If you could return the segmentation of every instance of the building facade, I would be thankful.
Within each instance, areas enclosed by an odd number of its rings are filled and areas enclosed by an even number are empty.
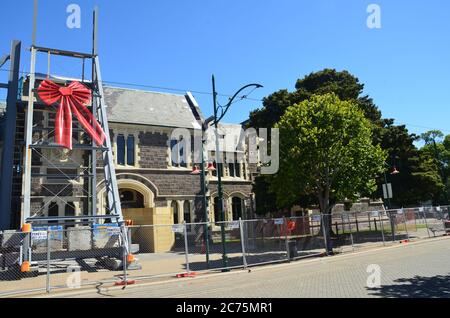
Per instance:
[[[191,223],[205,221],[206,217],[202,204],[203,195],[201,191],[200,176],[191,174],[196,164],[186,159],[180,161],[178,157],[187,158],[187,148],[180,145],[180,141],[172,137],[175,129],[184,129],[193,136],[201,134],[201,125],[204,119],[199,107],[192,94],[179,95],[120,88],[105,87],[104,92],[117,180],[123,213],[126,219],[132,220],[136,224],[164,224]],[[77,149],[69,150],[58,147],[42,148],[32,155],[32,216],[49,216],[54,217],[86,215],[89,208],[89,199],[86,195],[89,181],[82,175],[90,170],[86,165],[86,151]],[[248,164],[244,141],[240,156],[242,162],[223,163],[223,175],[222,181],[224,198],[225,220],[235,220],[253,216],[254,197],[252,191],[252,181],[256,172],[256,165]],[[21,99],[18,105],[18,126],[17,124],[14,187],[12,207],[13,219],[13,228],[17,226],[21,211],[21,151],[23,143],[23,129],[24,107],[27,101],[27,86],[25,82]],[[55,108],[44,105],[37,100],[35,104],[34,126],[42,129],[34,129],[33,142],[45,142],[50,146],[54,145]],[[208,215],[209,221],[215,222],[219,221],[217,205],[217,171],[207,171],[209,211]],[[96,214],[106,214],[105,182],[103,178],[103,170],[98,159]],[[82,144],[86,139],[86,134],[74,120],[73,143]],[[237,132],[241,133],[241,127],[237,125],[222,125]],[[207,158],[213,158],[215,153],[211,147],[207,146]],[[189,154],[191,159],[195,156],[191,147]],[[194,145],[194,136],[188,143]],[[234,156],[233,151],[227,150]]]

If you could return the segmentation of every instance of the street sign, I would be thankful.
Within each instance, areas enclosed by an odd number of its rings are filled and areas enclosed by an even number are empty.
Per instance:
[[[383,184],[382,189],[383,187],[383,195],[384,199],[391,199],[393,198],[392,185],[393,184],[389,183],[387,184]]]

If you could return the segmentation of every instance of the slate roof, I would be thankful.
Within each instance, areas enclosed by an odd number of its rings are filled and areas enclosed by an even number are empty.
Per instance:
[[[190,105],[188,99],[185,95],[180,95],[129,89],[112,87],[104,87],[104,94],[107,110],[108,121],[113,122],[159,126],[201,129],[194,115]]]

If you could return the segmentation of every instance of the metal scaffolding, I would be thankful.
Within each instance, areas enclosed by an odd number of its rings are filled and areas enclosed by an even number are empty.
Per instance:
[[[20,221],[22,227],[25,223],[38,224],[48,224],[49,222],[57,224],[95,224],[105,219],[115,223],[122,224],[123,220],[117,183],[115,173],[109,128],[107,118],[97,46],[98,8],[94,9],[93,25],[93,42],[92,53],[75,52],[37,46],[35,42],[36,22],[34,23],[33,40],[31,51],[30,73],[26,81],[28,86],[28,94],[24,89],[25,113],[25,133],[23,153],[22,202]],[[65,157],[79,167],[76,173],[68,173],[49,157],[50,150],[58,149],[64,151],[61,147],[53,142],[51,137],[54,131],[50,124],[43,127],[36,125],[35,111],[54,113],[54,108],[43,106],[37,95],[37,88],[42,80],[49,78],[56,83],[64,85],[71,81],[66,79],[53,77],[48,73],[46,78],[36,73],[36,61],[39,54],[46,55],[49,63],[52,56],[62,56],[82,60],[82,79],[79,81],[92,90],[92,102],[89,108],[92,113],[101,126],[106,136],[106,140],[103,145],[98,145],[87,135],[83,133],[83,129],[79,127],[79,123],[74,120],[77,126],[72,130],[78,134],[73,146],[73,152],[82,152],[83,162],[77,162],[71,158],[70,154]],[[40,184],[49,195],[50,200],[39,192],[39,199],[46,203],[38,209],[32,208],[33,190],[34,180],[47,177],[71,180],[79,179],[83,181],[82,194],[78,196],[83,200],[82,215],[68,216],[49,216],[44,214],[45,207],[53,200],[62,200],[62,194],[67,190],[68,186],[62,188],[55,191]],[[107,207],[97,207],[97,174],[100,169],[99,163],[102,163],[104,180],[106,185]],[[37,159],[52,169],[54,173],[41,173],[33,164]],[[85,80],[85,66],[87,60],[92,62],[92,75],[91,80]],[[37,16],[35,12],[35,22]]]

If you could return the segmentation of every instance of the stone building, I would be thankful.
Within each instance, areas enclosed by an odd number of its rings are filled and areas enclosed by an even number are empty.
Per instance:
[[[205,219],[199,175],[192,175],[194,163],[175,160],[174,154],[184,155],[184,149],[171,137],[174,130],[181,128],[186,129],[194,135],[201,133],[201,124],[204,119],[196,100],[190,93],[182,95],[152,92],[121,88],[105,87],[104,91],[117,178],[122,207],[125,217],[132,220],[137,224],[175,224],[183,222],[199,222]],[[32,208],[31,215],[48,216],[70,216],[87,214],[88,201],[85,194],[89,179],[80,176],[90,168],[85,166],[86,151],[75,149],[70,151],[57,147],[45,147],[32,155]],[[252,183],[253,177],[256,172],[255,165],[247,164],[244,143],[242,163],[223,163],[223,184],[225,215],[226,220],[251,217],[253,204]],[[28,99],[26,95],[28,90],[26,80],[18,107],[14,186],[12,208],[14,227],[20,218],[21,182],[24,107]],[[37,128],[33,137],[34,142],[44,142],[50,146],[54,146],[54,131],[55,109],[41,103],[38,99],[35,104],[34,124]],[[217,204],[217,176],[215,171],[207,171],[207,177],[209,184],[209,221],[218,221]],[[105,213],[106,201],[102,167],[97,168],[97,214]],[[73,134],[74,143],[83,144],[86,133],[81,129],[74,129]],[[237,131],[241,131],[240,125],[222,125]],[[207,145],[210,156],[215,154]],[[53,77],[54,81],[64,81]]]

